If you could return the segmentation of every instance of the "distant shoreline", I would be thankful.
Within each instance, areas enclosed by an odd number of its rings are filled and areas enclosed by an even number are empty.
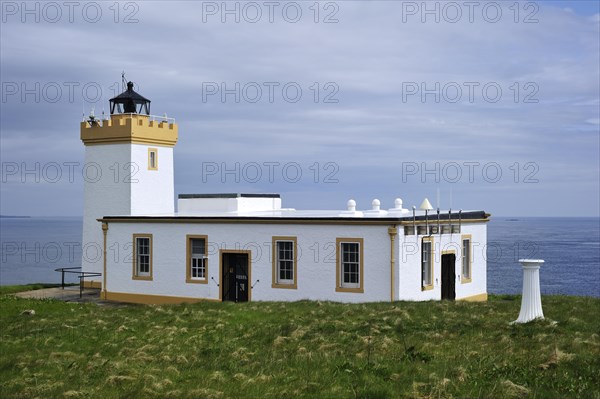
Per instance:
[[[12,219],[17,218],[31,218],[31,216],[16,216],[4,215],[0,215],[0,218],[14,218]]]

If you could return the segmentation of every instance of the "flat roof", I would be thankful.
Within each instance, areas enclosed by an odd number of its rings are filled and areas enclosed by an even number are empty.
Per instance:
[[[214,193],[209,194],[179,194],[178,197],[180,199],[205,198],[280,198],[280,194],[274,193]]]
[[[299,211],[292,209],[279,209],[281,210],[244,212],[211,212],[207,211],[196,213],[191,212],[154,215],[116,215],[106,216],[98,220],[108,221],[172,221],[176,222],[184,220],[214,222],[224,221],[253,222],[296,222],[301,221],[350,223],[354,222],[393,223],[408,223],[414,221],[422,222],[427,220],[431,223],[437,222],[438,218],[437,212],[430,212],[426,218],[424,211],[416,211],[414,218],[411,211],[400,215],[383,212],[376,214],[369,214],[369,211],[359,212],[353,215],[349,214],[345,211],[334,210],[320,211]],[[440,212],[439,221],[478,220],[487,220],[491,215],[483,211],[472,211],[464,211]]]

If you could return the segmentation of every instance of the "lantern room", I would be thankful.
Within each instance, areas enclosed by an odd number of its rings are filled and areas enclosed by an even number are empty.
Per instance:
[[[143,114],[150,115],[150,103],[152,102],[133,90],[134,83],[130,81],[127,84],[127,90],[115,97],[109,100],[110,106],[110,114]]]

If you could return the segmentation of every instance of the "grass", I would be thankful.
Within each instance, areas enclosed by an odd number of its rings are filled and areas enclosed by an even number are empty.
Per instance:
[[[60,284],[38,283],[22,285],[12,285],[0,286],[0,295],[11,294],[27,291],[37,290],[41,289],[50,288],[60,287]],[[77,284],[64,284],[66,286],[79,285]]]
[[[440,302],[414,303],[341,304],[324,302],[265,303],[206,303],[166,306],[138,306],[110,307],[45,300],[32,300],[3,296],[0,300],[1,329],[0,352],[0,393],[3,398],[57,397],[66,398],[230,398],[297,398],[599,398],[600,352],[600,298],[550,296],[542,297],[546,320],[520,325],[508,325],[519,314],[520,296],[494,296],[486,303]],[[36,310],[34,315],[22,314],[27,309]]]

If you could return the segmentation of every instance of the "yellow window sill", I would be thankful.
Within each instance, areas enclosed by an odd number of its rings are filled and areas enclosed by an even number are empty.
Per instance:
[[[186,283],[199,284],[207,284],[208,282],[208,280],[206,279],[195,279],[187,278],[186,281]]]
[[[357,293],[364,293],[364,289],[362,288],[349,288],[337,287],[336,290],[336,292],[340,292]]]
[[[296,283],[292,284],[287,284],[273,283],[271,287],[273,288],[280,289],[278,288],[287,289],[297,289],[297,285]]]
[[[153,279],[153,277],[151,276],[132,276],[132,279],[135,280],[148,281],[152,281]]]

